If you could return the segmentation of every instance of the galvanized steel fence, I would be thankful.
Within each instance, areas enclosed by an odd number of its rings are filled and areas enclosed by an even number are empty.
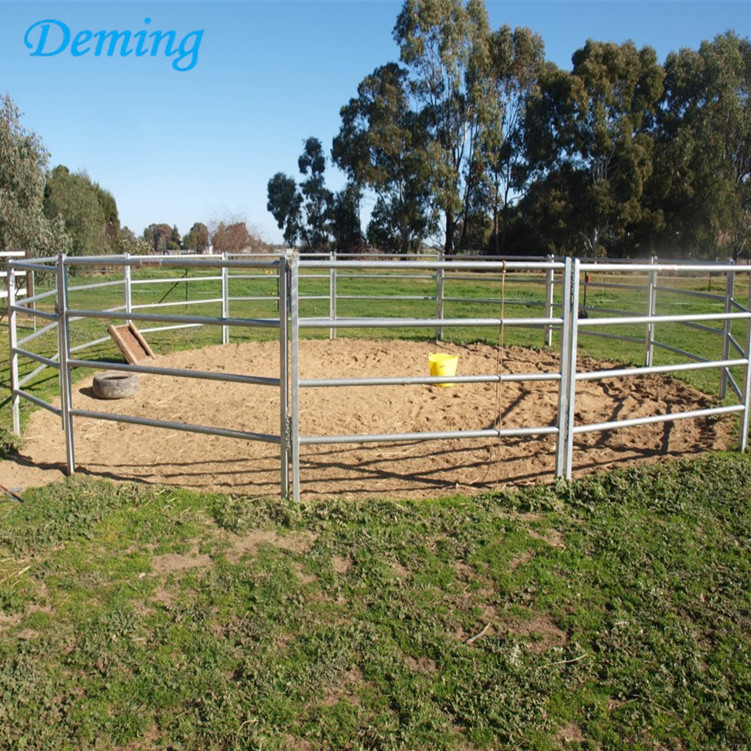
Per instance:
[[[735,295],[739,278],[749,289],[749,267],[724,264],[605,263],[575,259],[436,259],[416,261],[310,256],[290,252],[265,256],[65,257],[8,261],[8,302],[13,430],[20,434],[20,400],[26,400],[59,416],[65,439],[67,473],[75,472],[75,419],[92,418],[264,442],[279,446],[281,496],[300,500],[300,451],[306,446],[326,444],[556,436],[556,476],[571,477],[575,436],[640,425],[739,413],[739,450],[747,449],[751,384],[751,292],[740,302]],[[373,434],[303,435],[300,429],[300,404],[307,389],[326,388],[515,382],[532,384],[542,381],[558,383],[558,414],[553,424],[444,431]],[[340,329],[432,332],[440,340],[447,329],[530,330],[538,332],[545,347],[552,347],[557,336],[559,366],[550,372],[517,373],[499,372],[453,376],[332,378],[301,378],[300,341],[306,331],[326,330],[332,339]],[[71,373],[76,367],[240,383],[276,390],[280,397],[279,429],[274,434],[78,409],[73,406]],[[92,319],[108,322],[136,322],[144,333],[212,325],[219,329],[221,343],[229,343],[231,330],[264,330],[272,332],[279,342],[279,374],[272,378],[243,373],[232,374],[108,362],[77,355],[110,339],[103,336],[72,346],[71,326]],[[590,424],[576,423],[576,384],[588,380],[686,372],[707,369],[719,373],[719,398],[725,402],[710,408]],[[584,371],[577,368],[579,338],[597,336],[644,346],[643,366]],[[693,352],[689,336],[681,346],[662,340],[658,334],[670,325],[688,333],[717,338],[721,355],[714,359]],[[94,309],[71,304],[71,293],[83,294],[110,287],[121,290],[123,304]],[[33,394],[28,387],[48,367],[58,372],[60,407]],[[430,308],[430,315],[402,317],[346,312],[373,305],[381,308],[396,303]],[[20,300],[16,294],[15,276],[38,273],[55,280],[47,289]],[[677,296],[685,306],[700,302],[712,312],[658,313],[658,298]],[[603,297],[614,291],[645,299],[643,310],[610,308],[602,304]],[[388,294],[344,293],[341,288],[354,279],[372,283],[380,278],[389,288]],[[71,271],[101,268],[120,269],[123,277],[100,282],[69,275]],[[706,275],[721,291],[682,289],[669,281]],[[256,317],[232,315],[233,307],[274,302],[274,315]],[[167,283],[172,287],[159,301],[137,302],[133,291]],[[506,279],[542,287],[541,293],[517,299],[507,292]],[[216,286],[217,295],[190,299],[187,286],[201,282]],[[139,277],[133,273],[145,269],[184,270],[184,277]],[[33,349],[33,343],[46,335],[56,335],[56,352],[43,354]],[[213,315],[164,312],[187,304],[217,308]],[[448,295],[446,289],[460,281],[469,283],[473,296]],[[34,332],[19,339],[19,317],[34,322]],[[185,285],[185,300],[165,302],[176,285]],[[482,318],[461,312],[487,306],[493,314]],[[655,351],[674,357],[669,363],[655,364]],[[231,290],[255,285],[253,294],[232,295]],[[21,360],[37,364],[20,378]],[[314,307],[316,315],[302,314],[302,305]],[[497,294],[478,294],[489,284]],[[586,292],[600,294],[595,305]],[[201,270],[202,276],[187,276],[190,270]]]

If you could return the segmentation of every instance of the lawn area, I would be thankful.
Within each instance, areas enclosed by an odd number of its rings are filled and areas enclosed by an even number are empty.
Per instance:
[[[22,502],[0,493],[0,749],[76,750],[219,749],[317,750],[634,749],[745,749],[751,734],[751,457],[714,453],[695,460],[647,465],[571,482],[438,500],[388,498],[328,499],[304,502],[197,493],[170,487],[118,484],[79,475],[23,494]],[[341,317],[370,307],[394,315],[433,315],[434,301],[367,301],[381,289],[406,296],[416,291],[390,279],[340,280]],[[479,301],[501,291],[499,281],[449,280],[446,315],[498,316],[498,305]],[[581,337],[582,354],[639,365],[644,344]],[[219,343],[219,331],[206,328],[154,334],[148,340],[159,352]],[[11,450],[7,327],[0,335],[0,459]],[[188,283],[176,272],[173,280],[148,289],[175,302],[216,297],[216,282]],[[607,308],[642,310],[644,302],[631,291],[598,286],[594,277],[587,303]],[[258,301],[237,301],[233,315],[274,316],[275,279],[258,280]],[[539,284],[506,280],[522,315],[541,315]],[[120,290],[113,287],[75,293],[73,305],[116,304]],[[325,281],[308,280],[303,315],[325,315],[329,303],[318,298]],[[507,343],[543,346],[541,330],[506,329]],[[447,331],[452,341],[498,341],[498,330]],[[692,331],[692,342],[705,357],[718,357],[716,339]],[[88,320],[74,325],[77,342],[93,338],[106,323]],[[716,375],[685,374],[694,386],[716,393]],[[47,372],[29,390],[47,398],[56,391]],[[675,346],[686,340],[685,329],[666,325],[662,332]],[[102,343],[91,356],[120,359],[112,343]],[[687,291],[704,292],[713,279],[683,280]],[[379,336],[431,337],[432,331],[382,331]],[[705,298],[693,297],[691,311],[714,310]],[[218,316],[215,302],[189,310]],[[265,335],[233,329],[232,337]],[[39,339],[39,352],[55,344]]]
[[[738,455],[719,455],[514,492],[421,502],[375,499],[294,504],[109,483],[76,477],[0,505],[0,747],[10,749],[672,749],[742,749],[751,737],[751,503],[751,461]]]

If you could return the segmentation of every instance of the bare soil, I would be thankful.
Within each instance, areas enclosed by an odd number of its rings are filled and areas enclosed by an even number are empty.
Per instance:
[[[551,481],[555,475],[555,435],[522,438],[327,444],[301,447],[301,491],[304,498],[377,495],[423,497]],[[559,384],[555,380],[522,384],[456,384],[449,388],[419,385],[303,389],[300,398],[301,436],[403,433],[556,425]],[[279,496],[280,454],[279,445],[75,417],[75,451],[77,471],[117,480],[175,485],[198,490],[258,496]],[[280,394],[277,386],[219,383],[187,378],[141,375],[139,393],[124,400],[100,400],[94,396],[90,380],[75,385],[73,401],[76,408],[279,435]],[[459,375],[505,373],[549,373],[557,371],[557,355],[507,346],[502,352],[485,345],[454,346],[402,341],[301,341],[300,377],[427,376],[429,352],[442,351],[459,355]],[[575,474],[731,447],[736,437],[731,420],[709,418],[640,426],[578,436],[574,446]],[[680,381],[655,375],[579,382],[576,395],[576,424],[707,408],[713,399]],[[30,418],[20,457],[0,463],[0,477],[4,486],[26,488],[51,482],[63,474],[65,449],[59,418],[41,409]],[[273,342],[233,344],[158,356],[153,365],[278,378],[279,346]],[[579,370],[594,370],[615,365],[579,359]]]

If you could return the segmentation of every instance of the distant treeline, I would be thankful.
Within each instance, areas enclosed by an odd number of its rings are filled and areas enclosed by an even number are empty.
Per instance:
[[[287,243],[311,250],[359,250],[369,245],[404,255],[437,236],[446,254],[469,250],[495,254],[559,254],[626,256],[736,257],[748,252],[751,207],[751,43],[730,31],[699,47],[670,53],[661,65],[653,48],[591,41],[573,54],[570,72],[546,60],[543,38],[526,28],[491,30],[483,0],[405,0],[392,33],[400,51],[400,63],[387,62],[362,80],[354,97],[341,108],[341,125],[328,158],[319,139],[308,137],[298,163],[301,182],[279,171],[268,181],[268,205]],[[349,182],[336,194],[324,185],[327,160],[345,172]],[[366,198],[373,207],[365,230],[360,225],[360,206]]]
[[[149,224],[140,236],[120,224],[117,204],[113,195],[90,178],[85,171],[73,173],[62,164],[48,170],[49,155],[38,135],[22,126],[19,110],[8,94],[0,97],[0,250],[19,250],[35,256],[63,253],[71,255],[144,254],[187,250],[237,253],[248,250],[265,250],[269,247],[247,227],[246,223],[235,217],[213,223],[211,229],[203,222],[195,222],[185,236],[181,237],[177,227],[162,223]]]

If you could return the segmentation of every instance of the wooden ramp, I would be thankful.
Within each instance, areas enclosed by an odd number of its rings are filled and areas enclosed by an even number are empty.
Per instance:
[[[118,326],[109,326],[108,332],[121,351],[126,360],[130,364],[135,364],[146,358],[153,358],[155,355],[141,333],[132,322],[127,324]]]

